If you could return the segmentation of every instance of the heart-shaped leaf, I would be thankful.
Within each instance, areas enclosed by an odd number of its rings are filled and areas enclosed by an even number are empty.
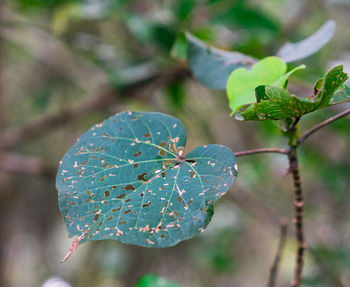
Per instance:
[[[237,112],[242,106],[256,102],[255,93],[255,87],[262,85],[272,85],[281,87],[285,86],[287,80],[293,73],[306,67],[302,65],[298,67],[287,73],[286,74],[287,66],[281,59],[275,57],[267,57],[254,65],[251,71],[244,68],[240,68],[233,71],[229,77],[227,84],[227,91],[230,107],[233,113]]]
[[[186,134],[182,123],[175,118],[159,113],[135,112],[122,112],[93,127],[81,137],[77,143],[69,150],[60,163],[56,183],[59,194],[59,206],[70,236],[78,235],[78,244],[90,240],[114,239],[124,243],[150,247],[168,247],[190,238],[203,231],[213,216],[213,205],[216,200],[226,193],[236,177],[235,156],[231,150],[221,145],[209,145],[197,147],[185,157],[181,154],[186,142]]]
[[[299,42],[295,43],[287,43],[282,46],[277,53],[277,56],[284,60],[286,63],[298,61],[307,57],[317,52],[318,51],[331,40],[334,34],[336,29],[336,23],[332,20],[328,20],[321,28],[312,35],[305,39]]]
[[[203,42],[187,32],[188,49],[187,47],[187,60],[190,68],[195,78],[204,85],[215,90],[225,90],[227,80],[232,71],[238,68],[251,66],[257,61],[251,57],[238,52],[231,52],[208,46]]]
[[[347,79],[347,75],[343,71],[343,66],[339,65],[330,70],[323,79],[318,80],[315,85],[315,95],[309,98],[299,98],[294,95],[290,95],[287,90],[280,87],[272,86],[260,86],[256,88],[256,103],[251,104],[244,112],[237,114],[237,119],[252,120],[259,120],[272,119],[276,120],[290,118],[297,118],[303,116],[303,115],[325,107],[350,101],[350,88],[343,84]]]

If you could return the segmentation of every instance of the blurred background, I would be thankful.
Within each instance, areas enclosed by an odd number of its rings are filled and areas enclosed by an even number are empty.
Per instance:
[[[291,178],[286,175],[288,163],[283,155],[267,154],[238,158],[239,176],[227,195],[216,204],[213,220],[206,231],[199,236],[168,249],[147,249],[108,240],[83,244],[65,264],[59,264],[71,244],[58,208],[55,176],[59,160],[82,133],[111,115],[124,110],[158,111],[176,116],[185,124],[188,136],[188,151],[198,145],[209,143],[225,144],[234,151],[265,147],[285,147],[287,143],[278,133],[273,122],[240,122],[231,117],[225,92],[209,90],[193,79],[186,65],[184,30],[190,31],[204,41],[221,48],[239,51],[260,58],[274,54],[285,41],[298,41],[312,34],[329,18],[337,22],[336,36],[321,51],[304,61],[308,68],[292,77],[289,89],[301,96],[311,96],[313,84],[331,66],[341,62],[350,73],[350,0],[235,0],[180,0],[176,1],[88,0],[1,0],[0,5],[0,287],[66,286],[133,287],[142,274],[153,273],[186,287],[238,286],[242,287],[265,286],[278,244],[281,217],[289,219],[288,239],[281,264],[278,286],[287,286],[292,279],[295,250]],[[350,137],[348,116],[312,136],[301,148],[301,170],[305,193],[305,229],[308,245],[303,286],[350,287]],[[304,116],[301,125],[302,131],[345,109],[345,104]]]

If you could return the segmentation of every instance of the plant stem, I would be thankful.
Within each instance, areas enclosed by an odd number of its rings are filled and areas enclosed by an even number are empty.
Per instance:
[[[234,153],[236,157],[248,155],[263,153],[278,153],[288,155],[289,151],[285,149],[271,148],[263,148],[261,149],[248,150],[246,151],[236,152]]]
[[[291,286],[296,287],[300,286],[301,281],[304,262],[304,254],[306,247],[304,236],[304,230],[303,221],[304,209],[303,194],[301,186],[301,180],[299,172],[298,159],[296,146],[292,146],[290,152],[289,156],[289,160],[290,170],[292,174],[294,185],[294,198],[295,216],[294,221],[296,230],[297,248],[294,279]]]
[[[331,117],[324,121],[318,124],[306,132],[298,139],[297,144],[299,145],[303,142],[310,136],[322,128],[339,119],[349,114],[350,114],[350,108],[346,110],[332,117]]]
[[[301,180],[299,172],[298,157],[297,150],[299,134],[298,129],[298,125],[292,125],[288,131],[289,141],[290,150],[288,155],[289,163],[289,170],[292,174],[293,181],[294,187],[294,204],[295,216],[294,220],[296,232],[297,245],[297,249],[295,265],[295,272],[293,281],[291,285],[293,287],[299,287],[301,282],[304,262],[304,255],[306,247],[306,244],[304,236],[303,218],[304,214],[304,210],[303,193],[301,185]]]
[[[279,244],[275,258],[273,264],[271,268],[270,273],[268,284],[267,286],[270,287],[276,287],[278,271],[280,262],[282,257],[283,249],[286,242],[287,236],[288,222],[285,218],[281,219],[280,239]]]

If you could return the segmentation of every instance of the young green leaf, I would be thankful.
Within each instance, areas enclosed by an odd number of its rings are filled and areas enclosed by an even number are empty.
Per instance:
[[[330,70],[323,79],[318,80],[315,85],[315,95],[309,98],[300,99],[294,95],[290,95],[287,90],[276,86],[260,86],[256,88],[256,103],[251,104],[244,112],[237,114],[237,119],[252,120],[259,120],[272,119],[277,120],[289,118],[297,118],[303,116],[303,115],[325,107],[350,101],[350,88],[343,84],[347,79],[347,75],[343,71],[343,66],[339,65]]]
[[[187,32],[188,47],[187,52],[187,60],[190,68],[195,78],[207,87],[217,90],[225,90],[227,80],[232,71],[238,68],[251,66],[257,61],[253,58],[238,52],[231,52],[212,47],[210,47],[200,40]]]
[[[298,61],[307,57],[317,52],[318,51],[331,40],[334,34],[336,29],[336,23],[332,20],[328,20],[321,28],[312,35],[305,39],[299,42],[295,43],[286,43],[281,47],[277,53],[278,58],[279,57],[287,63]]]
[[[231,73],[227,82],[227,91],[230,107],[233,113],[237,112],[242,106],[256,102],[255,93],[255,87],[262,85],[272,85],[281,87],[285,86],[287,80],[293,73],[306,67],[302,65],[298,67],[287,73],[286,74],[287,66],[281,59],[275,57],[268,57],[263,59],[254,65],[251,70],[249,70],[242,68],[237,69]]]
[[[182,154],[182,149],[186,143],[186,132],[181,122],[175,118],[159,113],[135,112],[124,112],[111,117],[100,124],[94,126],[80,138],[78,142],[69,150],[60,163],[56,183],[59,194],[59,206],[70,236],[78,236],[80,244],[89,240],[115,239],[124,243],[150,247],[168,247],[195,236],[206,228],[213,214],[213,203],[226,193],[236,177],[235,157],[232,151],[226,147],[219,145],[200,146],[191,151],[185,158]]]

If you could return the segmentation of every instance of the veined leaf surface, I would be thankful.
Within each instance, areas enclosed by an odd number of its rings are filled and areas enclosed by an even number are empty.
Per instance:
[[[343,66],[339,65],[327,72],[324,78],[317,81],[315,85],[315,95],[308,98],[299,98],[294,95],[289,94],[288,90],[275,86],[260,86],[256,88],[256,103],[251,104],[244,112],[236,114],[238,119],[251,120],[259,120],[272,119],[276,120],[290,118],[297,118],[303,116],[303,115],[325,107],[350,101],[350,88],[343,84],[347,79],[348,77],[343,71]]]
[[[150,247],[168,247],[190,238],[203,231],[211,220],[214,202],[225,194],[233,182],[237,174],[235,166],[235,157],[232,151],[226,147],[219,145],[199,146],[184,157],[181,152],[186,143],[186,132],[181,122],[173,117],[159,113],[135,112],[124,112],[114,116],[95,126],[85,133],[63,158],[60,164],[57,176],[56,185],[59,192],[59,206],[70,236],[78,236],[78,244],[90,240],[114,239],[124,243]]]

